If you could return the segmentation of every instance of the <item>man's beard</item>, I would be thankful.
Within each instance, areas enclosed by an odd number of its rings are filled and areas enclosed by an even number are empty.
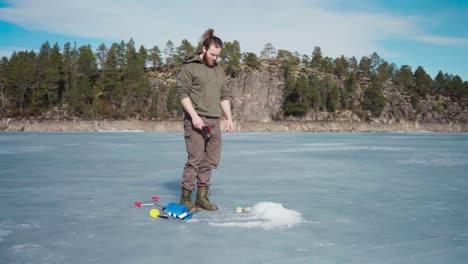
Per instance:
[[[208,67],[214,67],[216,65],[216,61],[214,60],[212,60],[210,61],[207,56],[206,53],[205,53],[203,57],[203,60]]]

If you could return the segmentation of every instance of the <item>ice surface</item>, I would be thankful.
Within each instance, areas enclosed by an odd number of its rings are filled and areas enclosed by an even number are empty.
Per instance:
[[[468,134],[405,133],[223,133],[223,150],[221,163],[214,173],[210,199],[221,208],[215,212],[199,211],[189,222],[172,219],[151,218],[148,214],[150,207],[134,208],[136,200],[149,200],[154,195],[159,195],[161,203],[178,202],[180,194],[179,181],[186,155],[182,133],[105,132],[89,133],[0,133],[0,263],[181,263],[405,263],[420,264],[443,263],[465,263],[468,258]],[[235,213],[237,205],[254,208],[249,213]]]

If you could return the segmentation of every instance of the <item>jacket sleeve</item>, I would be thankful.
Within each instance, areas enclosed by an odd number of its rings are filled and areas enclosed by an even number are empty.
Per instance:
[[[221,94],[220,101],[222,101],[227,100],[232,101],[232,97],[230,89],[227,86],[226,81],[226,77],[221,88]]]
[[[192,77],[187,64],[183,64],[185,65],[182,65],[177,75],[176,80],[176,92],[179,100],[181,100],[190,96],[190,90],[192,83]]]

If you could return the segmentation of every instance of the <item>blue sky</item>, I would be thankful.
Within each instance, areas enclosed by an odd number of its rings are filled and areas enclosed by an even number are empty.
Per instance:
[[[243,52],[254,52],[258,54],[269,41],[276,49],[284,49],[310,55],[315,46],[321,46],[324,55],[335,57],[343,55],[347,57],[354,56],[358,59],[375,51],[386,60],[399,66],[406,64],[412,66],[414,71],[419,64],[434,78],[439,70],[461,76],[463,80],[468,80],[468,1],[452,0],[443,1],[403,0],[384,1],[380,0],[290,0],[228,1],[220,0],[201,5],[199,1],[117,0],[90,1],[24,0],[8,1],[0,0],[0,56],[8,56],[15,50],[38,50],[41,44],[47,40],[52,43],[58,42],[62,47],[67,41],[78,45],[91,44],[95,50],[100,43],[109,44],[133,38],[137,45],[143,44],[147,49],[156,45],[163,49],[169,39],[177,46],[185,38],[195,44],[204,30],[210,27],[216,29],[216,34],[226,41],[239,40]]]

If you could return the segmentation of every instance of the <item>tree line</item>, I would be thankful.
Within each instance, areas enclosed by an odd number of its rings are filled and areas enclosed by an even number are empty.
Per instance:
[[[355,57],[347,58],[343,56],[334,59],[323,55],[320,47],[315,47],[310,56],[283,50],[277,50],[269,43],[262,52],[262,56],[275,57],[282,60],[287,82],[283,110],[286,115],[299,116],[305,115],[309,110],[333,112],[346,109],[359,112],[368,111],[375,117],[380,116],[386,104],[386,100],[383,91],[386,84],[396,85],[401,91],[409,95],[412,106],[417,108],[421,100],[428,95],[440,95],[449,97],[454,101],[468,100],[468,82],[462,80],[460,76],[446,73],[439,71],[434,80],[421,65],[413,72],[410,66],[404,65],[398,68],[396,64],[387,62],[375,52],[368,56],[364,56],[358,61]],[[298,67],[314,69],[311,74],[293,74]],[[360,99],[357,93],[359,85],[363,80],[367,80],[368,85],[363,90]],[[324,78],[316,78],[320,75]]]
[[[201,49],[200,45],[195,46],[185,39],[177,47],[169,40],[163,50],[156,46],[148,49],[141,45],[138,49],[131,38],[128,42],[112,43],[109,48],[103,43],[95,50],[89,45],[78,46],[67,42],[62,48],[56,43],[52,46],[47,42],[43,43],[38,52],[30,51],[15,51],[9,58],[3,57],[0,62],[0,116],[36,116],[56,108],[66,111],[71,115],[89,118],[104,117],[126,118],[131,117],[167,117],[176,116],[181,113],[180,104],[175,95],[175,84],[169,84],[165,94],[151,86],[148,72],[174,73],[173,69],[182,64],[185,55]],[[271,43],[267,43],[259,56],[251,52],[241,53],[240,43],[238,41],[226,42],[218,59],[230,76],[235,77],[240,73],[242,63],[254,69],[260,69],[262,60],[275,60],[281,62],[287,82],[283,108],[284,115],[300,116],[311,110],[334,112],[339,109],[356,109],[358,79],[365,77],[370,78],[370,85],[365,91],[360,107],[378,117],[386,103],[382,88],[386,81],[393,81],[411,96],[412,103],[417,105],[420,100],[428,94],[438,94],[450,97],[454,100],[462,100],[468,97],[468,82],[464,82],[460,77],[440,72],[433,80],[420,66],[413,72],[409,65],[398,67],[385,61],[376,53],[361,58],[359,63],[355,57],[347,58],[343,56],[334,59],[323,55],[319,46],[314,48],[311,56],[285,50],[276,50]],[[326,73],[325,78],[315,78],[311,75],[303,74],[294,74],[301,68],[314,69],[319,72]],[[167,102],[164,110],[157,106],[160,101]],[[344,80],[342,89],[338,80]]]

